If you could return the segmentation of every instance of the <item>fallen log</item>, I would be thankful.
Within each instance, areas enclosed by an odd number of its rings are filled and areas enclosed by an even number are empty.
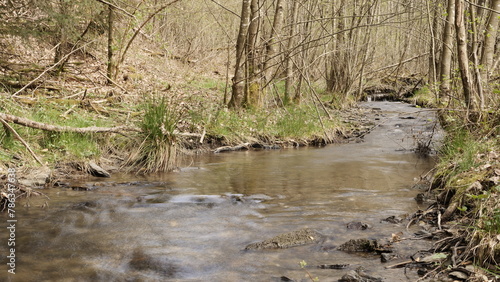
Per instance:
[[[94,126],[88,127],[78,128],[66,126],[60,126],[54,125],[38,122],[28,119],[21,117],[3,113],[0,113],[0,118],[7,122],[11,122],[17,124],[28,127],[47,131],[60,132],[65,132],[88,133],[121,133],[129,131],[141,132],[143,131],[139,128],[127,126],[105,127],[98,127]]]

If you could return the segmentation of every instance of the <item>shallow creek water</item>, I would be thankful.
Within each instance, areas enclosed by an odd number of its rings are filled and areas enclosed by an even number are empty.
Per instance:
[[[16,231],[17,249],[16,275],[7,275],[5,263],[0,266],[0,281],[272,281],[284,276],[299,281],[308,279],[306,271],[298,265],[303,259],[311,267],[305,269],[322,281],[336,281],[350,269],[363,266],[370,275],[383,278],[387,281],[407,281],[402,269],[385,269],[378,256],[371,254],[351,254],[339,251],[335,247],[353,238],[390,238],[391,234],[401,231],[409,238],[416,229],[405,230],[405,224],[393,224],[381,222],[386,217],[413,212],[420,208],[413,199],[420,191],[411,188],[417,178],[428,172],[433,164],[432,158],[420,158],[408,149],[415,148],[415,140],[427,135],[433,126],[434,117],[430,111],[422,111],[402,103],[372,102],[361,105],[372,109],[371,119],[375,125],[371,133],[365,136],[364,141],[313,148],[211,154],[194,159],[179,172],[152,176],[114,175],[109,179],[93,179],[89,185],[99,186],[95,191],[75,191],[55,188],[45,191],[50,196],[49,207],[44,209],[35,205],[17,208],[18,227]],[[246,245],[306,227],[312,228],[328,237],[321,245],[309,245],[277,250],[243,251]],[[358,231],[348,230],[346,224],[352,221],[361,221],[370,224],[373,228]],[[322,264],[349,264],[349,268],[340,270],[313,268]],[[0,250],[5,262],[6,244],[6,229],[2,227]],[[417,246],[424,248],[430,242],[416,241]]]

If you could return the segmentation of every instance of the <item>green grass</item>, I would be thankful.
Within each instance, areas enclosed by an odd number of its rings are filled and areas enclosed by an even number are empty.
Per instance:
[[[66,132],[58,133],[60,132],[44,132],[38,143],[39,146],[48,150],[44,157],[53,160],[71,158],[80,159],[96,158],[102,153],[98,145],[101,140],[91,134],[85,134]]]
[[[187,85],[196,89],[203,90],[215,90],[220,92],[224,92],[224,89],[226,84],[224,80],[220,79],[216,79],[205,77],[197,77],[190,80]]]
[[[128,161],[127,162],[144,173],[169,171],[175,169],[177,149],[177,137],[175,131],[183,113],[176,105],[164,97],[154,97],[146,101],[143,106],[145,113],[143,117],[137,125],[142,129],[141,137],[142,141],[139,146],[134,149]]]
[[[45,162],[67,161],[97,158],[101,155],[103,150],[109,143],[108,134],[82,134],[78,133],[45,131],[37,129],[11,124],[16,131],[30,146],[39,157]],[[36,103],[28,107],[17,104],[14,100],[3,97],[1,100],[4,102],[0,108],[3,112],[24,117],[35,121],[52,125],[75,127],[81,127],[98,126],[102,127],[113,126],[118,119],[112,112],[110,116],[97,116],[95,110],[82,106],[79,101],[64,99],[51,99],[39,98]],[[14,139],[11,133],[5,130],[0,130],[0,143],[2,147],[0,155],[0,162],[5,163],[11,161],[13,156],[15,155],[21,158],[23,162],[28,162],[33,161],[32,157],[23,145],[19,141]],[[65,113],[71,108],[71,112]]]
[[[269,139],[285,139],[296,138],[305,139],[317,137],[324,135],[324,131],[318,119],[318,115],[315,108],[305,105],[300,106],[291,106],[284,108],[277,108],[266,111],[261,110],[257,111],[248,110],[244,112],[237,112],[224,109],[219,110],[209,124],[207,131],[214,136],[224,137],[229,141],[246,140],[248,137],[265,136]],[[334,118],[331,121],[327,116],[322,116],[327,131],[334,131],[341,126],[339,121]],[[320,113],[323,109],[319,109]]]
[[[477,155],[485,149],[485,145],[473,137],[471,133],[463,129],[456,129],[456,132],[452,132],[446,139],[444,144],[440,150],[441,162],[455,164],[454,173],[460,173],[466,171],[478,165]]]
[[[417,90],[413,96],[409,99],[410,101],[411,102],[417,105],[421,106],[434,108],[438,106],[437,102],[436,101],[436,95],[435,91],[432,90],[434,86],[430,85],[421,88]]]
[[[500,234],[500,209],[496,208],[492,212],[485,216],[483,214],[482,221],[482,227],[483,231],[492,234]]]
[[[307,107],[303,106],[304,107],[289,107],[287,110],[277,117],[277,122],[276,120],[274,131],[278,137],[307,138],[311,137],[315,135],[322,135],[322,129],[317,116],[316,112]]]

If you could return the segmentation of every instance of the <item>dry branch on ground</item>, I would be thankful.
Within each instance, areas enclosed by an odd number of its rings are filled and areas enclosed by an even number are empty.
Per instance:
[[[17,124],[28,127],[47,131],[62,132],[90,133],[123,133],[128,131],[141,132],[141,129],[134,127],[127,126],[105,127],[98,127],[94,126],[81,128],[78,128],[66,126],[60,126],[54,125],[38,122],[28,119],[21,117],[3,113],[0,113],[0,119]]]

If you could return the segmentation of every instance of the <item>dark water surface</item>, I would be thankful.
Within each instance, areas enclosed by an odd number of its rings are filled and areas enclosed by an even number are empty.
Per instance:
[[[60,189],[50,189],[47,193],[50,197],[49,208],[41,209],[33,202],[31,208],[17,207],[17,262],[15,275],[7,275],[6,264],[0,267],[0,281],[269,281],[284,276],[300,281],[307,278],[306,273],[298,264],[303,260],[310,266],[324,264],[350,264],[352,270],[361,265],[372,275],[391,281],[407,281],[402,269],[386,270],[377,255],[346,254],[334,248],[352,238],[390,238],[392,233],[402,231],[409,237],[414,230],[405,231],[404,225],[381,223],[381,218],[413,212],[419,208],[413,199],[419,191],[411,188],[415,179],[430,171],[434,162],[429,158],[419,158],[410,149],[432,129],[434,118],[432,114],[400,103],[374,102],[363,105],[374,109],[371,118],[377,126],[361,143],[330,145],[324,148],[311,148],[212,154],[195,159],[179,172],[155,176],[115,175],[110,179],[97,180],[98,189],[89,192]],[[306,227],[312,228],[327,236],[327,241],[320,245],[310,245],[287,249],[245,252],[245,245]],[[316,269],[311,267],[306,269],[321,281],[337,281],[347,270]],[[373,225],[371,229],[360,231],[347,230],[346,222],[362,221]],[[7,248],[6,231],[3,227],[0,250],[4,261]]]

